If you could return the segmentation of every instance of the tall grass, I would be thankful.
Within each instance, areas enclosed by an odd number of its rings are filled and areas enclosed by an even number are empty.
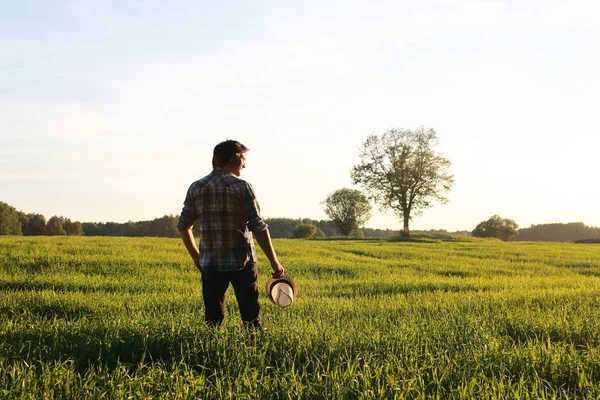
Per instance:
[[[280,258],[299,286],[299,296],[291,308],[280,309],[265,299],[264,286],[270,267],[260,255],[262,317],[267,330],[256,335],[242,328],[234,295],[229,296],[226,328],[218,331],[204,325],[200,277],[179,240],[162,238],[6,237],[0,239],[0,398],[278,398],[599,398],[600,390],[600,246],[550,243],[504,243],[492,241],[454,242],[305,241],[283,240],[274,241]]]

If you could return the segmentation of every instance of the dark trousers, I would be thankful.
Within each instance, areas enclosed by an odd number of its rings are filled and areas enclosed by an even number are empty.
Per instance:
[[[203,290],[203,296],[205,307],[205,319],[208,324],[217,327],[222,327],[224,320],[226,309],[226,301],[227,291],[230,283],[232,284],[239,307],[242,319],[245,325],[260,328],[261,326],[259,315],[260,308],[258,300],[258,274],[257,265],[253,263],[249,263],[242,270],[236,271],[221,272],[215,271],[201,271]]]

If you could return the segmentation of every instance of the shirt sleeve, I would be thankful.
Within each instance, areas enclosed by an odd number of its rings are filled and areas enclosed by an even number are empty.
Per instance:
[[[260,212],[260,208],[253,188],[251,184],[246,181],[245,196],[245,209],[248,225],[248,229],[253,232],[259,232],[264,230],[268,228],[268,226],[261,216]]]
[[[184,202],[184,206],[181,213],[177,224],[177,228],[184,229],[188,229],[193,226],[194,223],[198,217],[197,212],[196,205],[194,199],[192,187],[191,185],[187,192]]]

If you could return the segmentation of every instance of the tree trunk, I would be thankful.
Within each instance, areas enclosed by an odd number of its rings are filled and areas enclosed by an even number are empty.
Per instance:
[[[401,236],[408,237],[410,236],[409,227],[409,215],[408,213],[404,213],[403,217],[404,221],[404,228]]]

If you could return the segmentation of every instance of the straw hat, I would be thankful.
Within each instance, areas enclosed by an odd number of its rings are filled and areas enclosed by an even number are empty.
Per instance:
[[[266,284],[266,291],[269,299],[279,306],[283,308],[290,306],[297,295],[297,287],[292,277],[286,274],[280,278],[275,278],[271,277]]]

